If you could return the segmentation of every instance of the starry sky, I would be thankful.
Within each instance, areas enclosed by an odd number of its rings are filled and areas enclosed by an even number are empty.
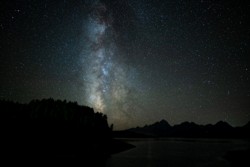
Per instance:
[[[250,61],[249,44],[250,36],[249,17],[250,5],[249,1],[224,0],[85,0],[0,0],[0,63],[0,99],[7,99],[25,103],[34,99],[51,98],[72,101],[76,101],[80,104],[92,107],[97,111],[107,114],[109,123],[113,123],[116,130],[149,124],[165,118],[170,124],[177,124],[186,121],[192,121],[200,124],[215,123],[220,120],[229,122],[232,126],[242,126],[250,120]]]

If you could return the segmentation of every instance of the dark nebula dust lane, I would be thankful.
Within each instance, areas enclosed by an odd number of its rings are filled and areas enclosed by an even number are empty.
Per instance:
[[[84,70],[86,75],[82,76],[84,78],[85,86],[83,94],[84,94],[87,104],[92,107],[97,111],[107,114],[115,123],[126,124],[130,124],[133,120],[132,115],[134,111],[131,110],[132,104],[130,92],[131,92],[134,86],[129,79],[129,75],[133,75],[134,72],[131,72],[132,66],[129,66],[122,61],[124,55],[117,45],[116,41],[117,41],[116,36],[119,32],[115,31],[114,24],[113,12],[102,2],[97,0],[90,3],[89,5],[90,11],[83,27],[85,34],[83,35],[87,36],[87,47],[84,48],[81,55],[86,60],[84,63],[88,64]]]
[[[208,0],[195,1],[177,0],[166,1],[154,0],[80,0],[72,1],[66,0],[38,1],[1,0],[0,5],[1,14],[0,19],[0,79],[0,98],[12,100],[26,103],[34,99],[52,98],[73,101],[92,107],[97,111],[107,114],[109,122],[114,124],[115,129],[125,129],[130,127],[141,126],[163,119],[167,120],[171,124],[177,124],[184,121],[192,121],[200,124],[215,123],[221,120],[229,122],[232,126],[240,126],[246,124],[250,119],[249,111],[250,107],[250,83],[249,42],[250,38],[249,21],[249,5],[248,1],[224,0],[220,1]]]

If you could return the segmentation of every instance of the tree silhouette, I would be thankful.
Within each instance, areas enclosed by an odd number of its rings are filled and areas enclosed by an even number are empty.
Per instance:
[[[1,129],[3,141],[2,145],[5,151],[12,155],[15,154],[20,154],[20,150],[26,150],[27,154],[32,155],[41,155],[42,151],[46,151],[46,155],[77,155],[81,154],[88,155],[99,153],[109,153],[108,147],[111,141],[111,136],[112,129],[108,127],[107,116],[102,113],[95,112],[92,108],[85,106],[81,106],[74,102],[61,101],[50,98],[51,99],[33,100],[27,104],[22,104],[4,100],[0,100],[0,111]]]

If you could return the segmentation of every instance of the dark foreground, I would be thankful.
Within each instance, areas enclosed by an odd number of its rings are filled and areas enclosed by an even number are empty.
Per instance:
[[[14,165],[48,165],[48,164],[52,165],[81,166],[96,166],[101,167],[105,166],[107,161],[113,154],[117,154],[121,152],[129,149],[134,148],[134,146],[125,142],[118,140],[113,139],[109,142],[105,142],[105,145],[100,145],[100,143],[95,143],[92,141],[88,141],[90,142],[83,145],[86,147],[71,147],[66,143],[60,146],[56,145],[48,147],[43,145],[39,146],[33,143],[34,147],[32,148],[30,144],[8,146],[1,150],[2,154],[0,159],[1,159],[0,164],[5,165],[3,164]]]
[[[50,152],[42,152],[38,154],[28,154],[24,152],[28,150],[24,148],[23,152],[6,157],[3,162],[8,162],[8,164],[29,165],[48,165],[85,166],[110,167],[163,167],[177,167],[181,166],[190,167],[220,167],[249,166],[250,159],[249,155],[250,142],[249,140],[235,139],[195,139],[173,138],[161,138],[155,139],[150,138],[146,139],[124,139],[114,140],[105,148],[110,151],[105,153],[104,152],[95,148],[90,149],[91,142],[83,151],[73,155],[71,151],[66,154],[60,154],[54,155]],[[87,154],[86,149],[89,149]],[[131,145],[137,146],[135,148]]]
[[[103,166],[103,164],[110,155],[131,148],[132,146],[123,142],[113,139],[112,127],[108,127],[107,116],[101,113],[96,112],[91,108],[84,106],[80,106],[76,103],[58,100],[48,99],[42,100],[34,100],[27,104],[22,104],[9,101],[0,101],[0,131],[1,135],[0,150],[1,155],[0,159],[0,163],[4,162],[9,164],[13,163],[21,165],[22,164],[30,164],[37,165],[50,163],[54,162],[56,165],[68,163],[71,167],[73,164],[92,164],[92,166]]]
[[[127,132],[124,134],[131,137],[136,136],[142,138],[137,140],[132,138],[128,140],[116,140],[112,137],[118,133],[113,133],[112,128],[108,126],[107,117],[101,113],[97,113],[91,108],[84,106],[80,106],[76,103],[50,99],[40,100],[36,100],[32,101],[28,104],[22,104],[6,101],[0,101],[0,131],[1,135],[0,148],[0,166],[8,164],[8,166],[19,165],[29,165],[36,166],[41,165],[88,166],[124,167],[167,166],[171,167],[182,166],[244,166],[244,162],[249,167],[249,140],[235,139],[218,139],[214,138],[216,135],[209,139],[192,139],[192,136],[197,134],[197,127],[192,124],[183,124],[186,126],[177,126],[178,133],[184,131],[189,138],[184,139],[180,138],[167,138],[163,139],[159,137],[152,139],[149,135]],[[148,132],[153,128],[155,132],[166,132],[166,130],[176,130],[176,128],[170,127],[163,120],[154,126],[143,128],[143,132]],[[233,129],[224,123],[221,123],[215,127],[221,127],[219,132],[217,128],[212,128],[211,132],[217,132],[212,134],[227,130],[223,135],[224,138]],[[242,132],[246,134],[247,125]],[[162,124],[168,128],[163,128]],[[124,135],[123,131],[122,133],[117,135]],[[132,149],[134,144],[136,148]]]
[[[126,141],[136,146],[136,148],[128,150],[118,154],[112,155],[108,160],[105,167],[173,167],[177,167],[181,166],[190,167],[219,167],[242,166],[250,166],[250,156],[249,152],[250,144],[249,140],[235,139],[196,139],[174,138],[164,138],[159,139],[123,139]]]

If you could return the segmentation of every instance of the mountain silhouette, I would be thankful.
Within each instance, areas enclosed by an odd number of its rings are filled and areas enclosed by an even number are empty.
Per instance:
[[[159,135],[164,136],[167,131],[168,133],[168,131],[171,127],[167,121],[166,120],[162,120],[158,122],[153,123],[155,124],[150,125],[146,125],[142,128],[139,127],[135,128],[129,129],[129,131],[138,133],[147,135],[152,136],[157,136]]]
[[[165,120],[161,120],[150,125],[146,125],[143,127],[132,128],[125,131],[123,131],[125,136],[126,133],[132,132],[138,134],[142,136],[144,135],[154,137],[177,137],[202,138],[244,138],[249,137],[248,132],[250,126],[250,122],[249,122],[245,125],[241,127],[233,127],[229,124],[226,122],[220,121],[213,125],[211,124],[203,125],[199,125],[193,122],[184,122],[180,124],[172,126]]]
[[[225,129],[232,129],[233,127],[229,124],[228,123],[223,121],[221,121],[217,122],[214,126],[215,128],[227,130]]]

